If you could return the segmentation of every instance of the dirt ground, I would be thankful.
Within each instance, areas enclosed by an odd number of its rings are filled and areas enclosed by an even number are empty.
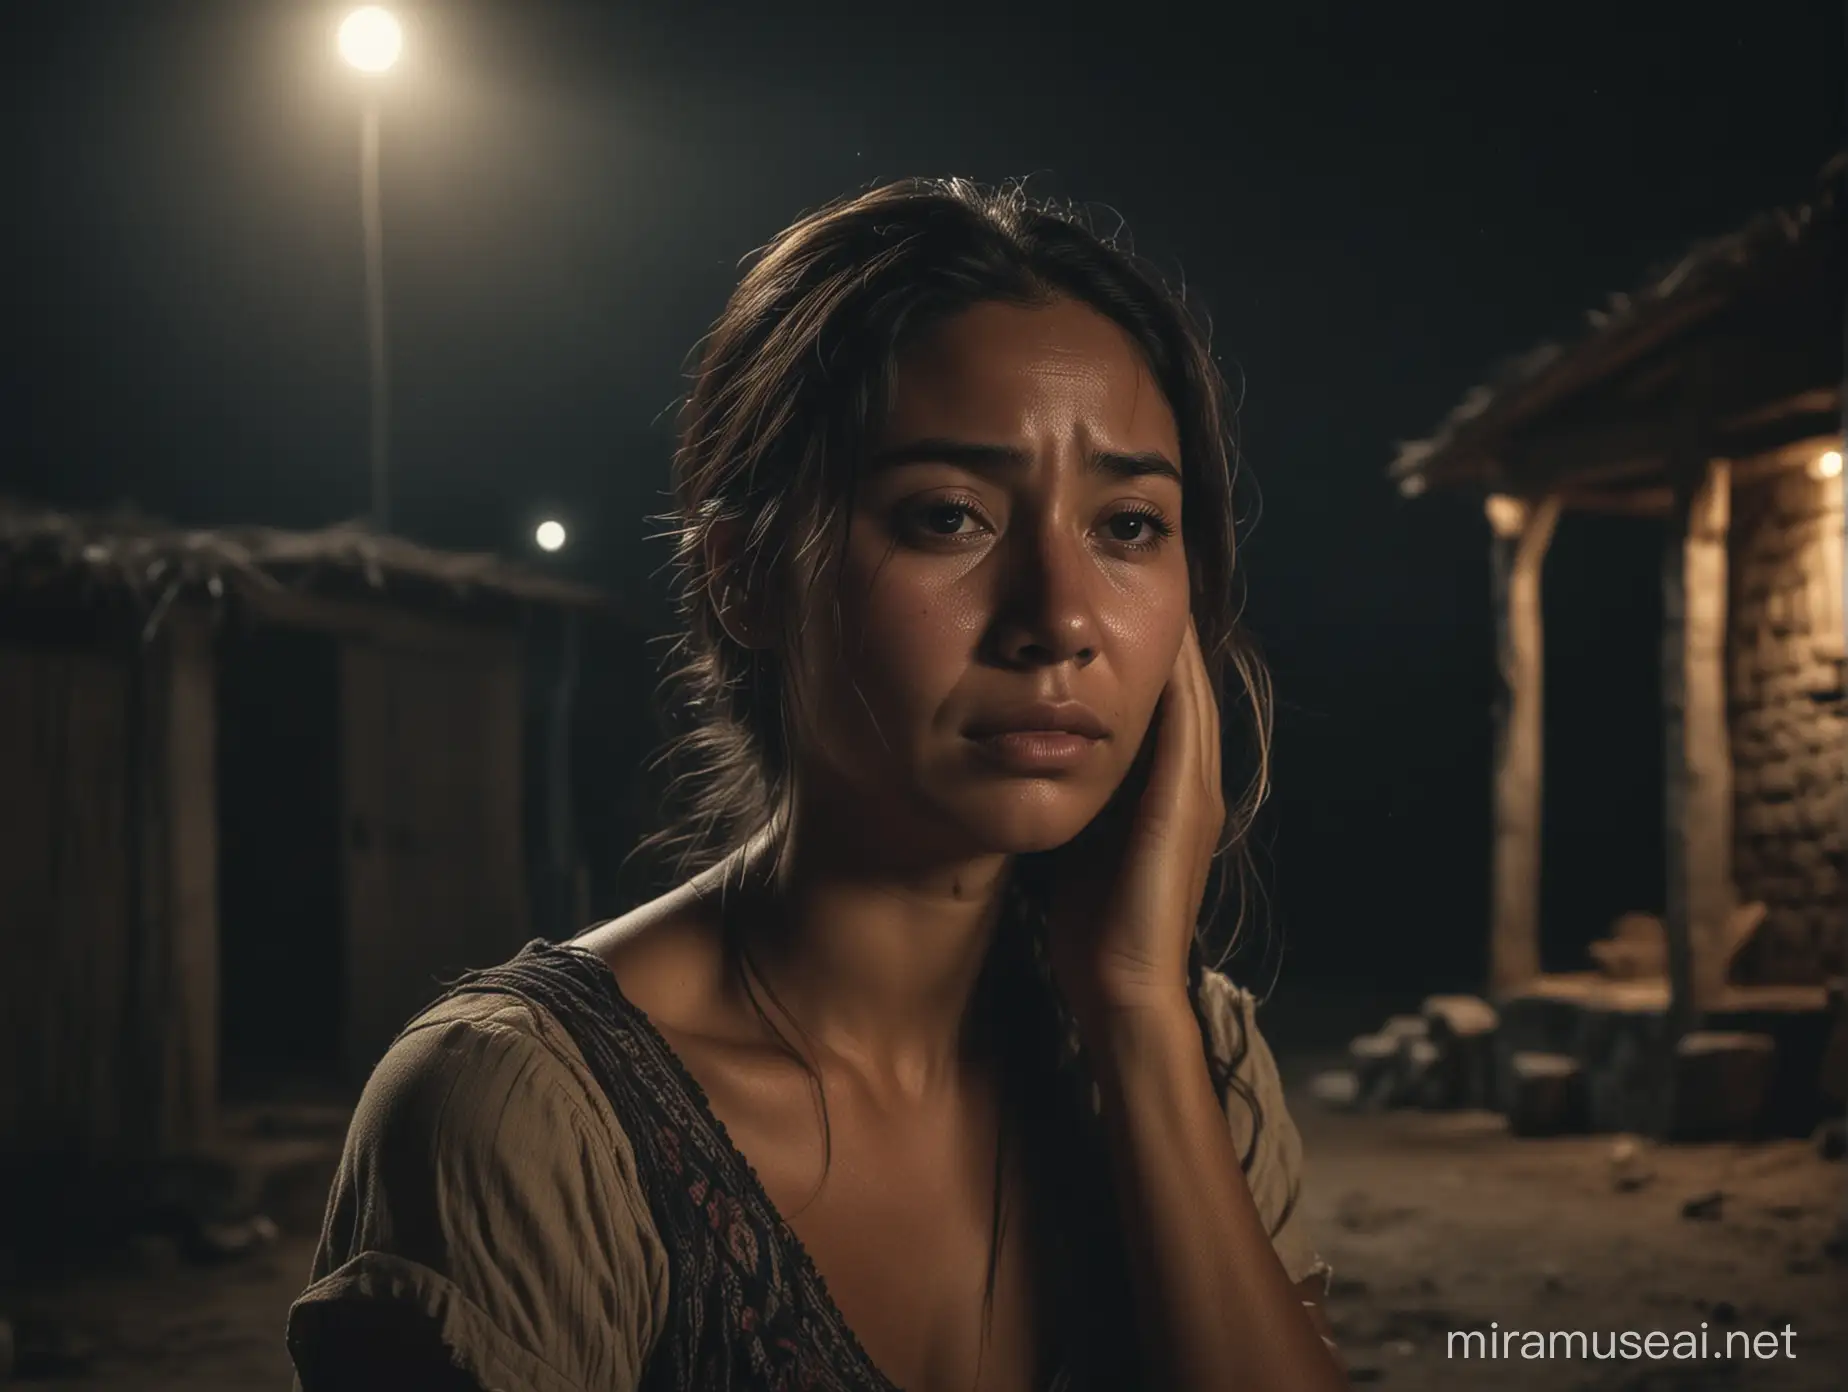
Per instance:
[[[1304,1098],[1295,1104],[1311,1165],[1305,1212],[1335,1273],[1329,1312],[1356,1381],[1422,1389],[1579,1389],[1600,1392],[1723,1388],[1840,1390],[1848,1386],[1848,1266],[1824,1254],[1848,1183],[1843,1164],[1824,1162],[1807,1142],[1644,1149],[1642,1159],[1654,1175],[1638,1187],[1621,1191],[1613,1181],[1611,1138],[1514,1139],[1488,1114],[1349,1116],[1323,1114]],[[1710,1349],[1721,1348],[1725,1331],[1793,1331],[1794,1358],[1662,1360],[1589,1357],[1561,1342],[1557,1358],[1523,1359],[1519,1342],[1494,1361],[1447,1355],[1450,1331],[1581,1331],[1609,1350],[1613,1333],[1701,1331],[1705,1323]],[[1685,1202],[1719,1191],[1716,1215],[1684,1218]]]
[[[1848,1170],[1801,1142],[1644,1150],[1649,1180],[1627,1191],[1613,1184],[1610,1138],[1511,1140],[1496,1117],[1481,1114],[1352,1116],[1325,1113],[1300,1092],[1292,1099],[1311,1164],[1303,1211],[1335,1273],[1329,1311],[1357,1383],[1409,1388],[1664,1392],[1668,1389],[1841,1389],[1848,1386],[1848,1265],[1823,1253],[1848,1182]],[[299,1219],[273,1248],[229,1265],[204,1269],[146,1250],[113,1269],[34,1293],[33,1308],[71,1323],[81,1332],[88,1367],[36,1384],[76,1392],[239,1392],[288,1388],[291,1372],[281,1340],[285,1312],[311,1261],[312,1237]],[[1716,1350],[1726,1330],[1793,1332],[1794,1358],[1677,1360],[1524,1359],[1518,1349],[1494,1361],[1446,1356],[1447,1333],[1472,1329],[1613,1332],[1699,1331],[1704,1321]],[[1721,1196],[1709,1217],[1683,1217],[1684,1202],[1716,1190]],[[1285,1057],[1285,1072],[1294,1082],[1314,1060]]]

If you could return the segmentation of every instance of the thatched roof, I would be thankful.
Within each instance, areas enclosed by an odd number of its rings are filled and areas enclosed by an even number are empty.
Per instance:
[[[36,509],[0,500],[0,595],[54,590],[85,595],[126,594],[156,615],[181,596],[196,591],[213,599],[278,589],[361,598],[413,607],[524,606],[602,608],[606,599],[594,589],[524,569],[493,555],[443,552],[350,524],[306,532],[251,526],[188,530],[137,516],[75,514]]]
[[[1842,265],[1848,254],[1841,183],[1848,172],[1848,150],[1826,164],[1810,197],[1798,205],[1762,213],[1734,232],[1698,243],[1631,293],[1612,295],[1606,305],[1588,312],[1586,333],[1572,342],[1546,342],[1504,364],[1487,382],[1469,391],[1427,439],[1401,443],[1389,472],[1408,496],[1445,484],[1504,484],[1505,447],[1522,432],[1579,412],[1587,395],[1607,391],[1620,412],[1647,393],[1629,386],[1610,392],[1612,381],[1655,368],[1723,317],[1750,301],[1781,295],[1778,311],[1757,321],[1781,329],[1800,316],[1805,345],[1830,347],[1823,338],[1832,322],[1836,381],[1831,385],[1839,410],[1839,365],[1842,337]],[[1652,389],[1658,392],[1667,375],[1657,369]],[[1812,376],[1817,353],[1811,350],[1804,371]],[[1787,312],[1807,299],[1810,308]]]

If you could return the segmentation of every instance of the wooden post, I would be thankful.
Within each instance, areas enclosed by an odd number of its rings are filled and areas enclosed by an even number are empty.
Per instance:
[[[1715,1005],[1724,989],[1728,949],[1727,934],[1735,897],[1732,879],[1732,768],[1726,705],[1727,561],[1730,491],[1729,467],[1725,461],[1700,461],[1678,471],[1664,562],[1663,708],[1665,737],[1666,927],[1671,988],[1670,1041],[1694,1027],[1701,1011]]]
[[[1493,533],[1492,550],[1500,691],[1496,706],[1496,745],[1489,989],[1492,996],[1500,999],[1526,986],[1540,971],[1540,883],[1543,777],[1543,664],[1541,572],[1561,507],[1556,495],[1536,503],[1497,494],[1484,507]]]
[[[133,808],[138,876],[131,916],[131,1029],[127,1032],[124,1077],[134,1079],[123,1100],[131,1146],[144,1157],[200,1150],[214,1138],[218,1116],[219,975],[217,897],[215,653],[208,614],[177,603],[142,640],[135,677]]]

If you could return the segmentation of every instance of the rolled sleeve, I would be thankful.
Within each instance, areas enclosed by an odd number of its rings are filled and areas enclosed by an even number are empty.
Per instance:
[[[1293,1284],[1317,1278],[1325,1284],[1329,1274],[1299,1213],[1304,1164],[1301,1137],[1288,1109],[1275,1059],[1255,1022],[1255,1000],[1218,972],[1207,972],[1203,981],[1202,1004],[1213,1052],[1221,1061],[1233,1064],[1233,1075],[1241,1085],[1228,1090],[1223,1100],[1229,1125],[1241,1157],[1247,1157],[1246,1177],[1253,1199],[1282,1265]]]

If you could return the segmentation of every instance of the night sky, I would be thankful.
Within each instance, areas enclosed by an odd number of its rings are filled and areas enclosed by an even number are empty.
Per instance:
[[[860,6],[465,3],[407,6],[410,51],[384,85],[384,214],[394,382],[394,523],[418,541],[529,557],[532,522],[556,512],[574,533],[561,566],[660,618],[664,550],[646,540],[664,501],[672,417],[686,353],[720,307],[742,256],[808,207],[878,180],[912,174],[1029,175],[1041,191],[1105,205],[1212,310],[1222,361],[1243,389],[1242,442],[1265,502],[1246,555],[1253,627],[1274,660],[1280,695],[1277,799],[1264,829],[1288,975],[1469,984],[1484,968],[1491,671],[1487,530],[1472,498],[1399,499],[1383,478],[1396,439],[1421,436],[1500,358],[1581,324],[1583,311],[1689,243],[1805,193],[1843,131],[1843,6],[1830,0],[1769,0],[1749,5],[1344,5],[1293,1],[1180,7]],[[367,505],[365,349],[357,197],[358,81],[332,53],[340,6],[189,3],[39,6],[42,35],[9,43],[12,344],[0,492],[84,508],[126,501],[175,520],[313,526],[359,515]],[[1655,715],[1657,537],[1648,523],[1566,521],[1549,562],[1548,964],[1560,968],[1620,910],[1660,907],[1659,736]]]

